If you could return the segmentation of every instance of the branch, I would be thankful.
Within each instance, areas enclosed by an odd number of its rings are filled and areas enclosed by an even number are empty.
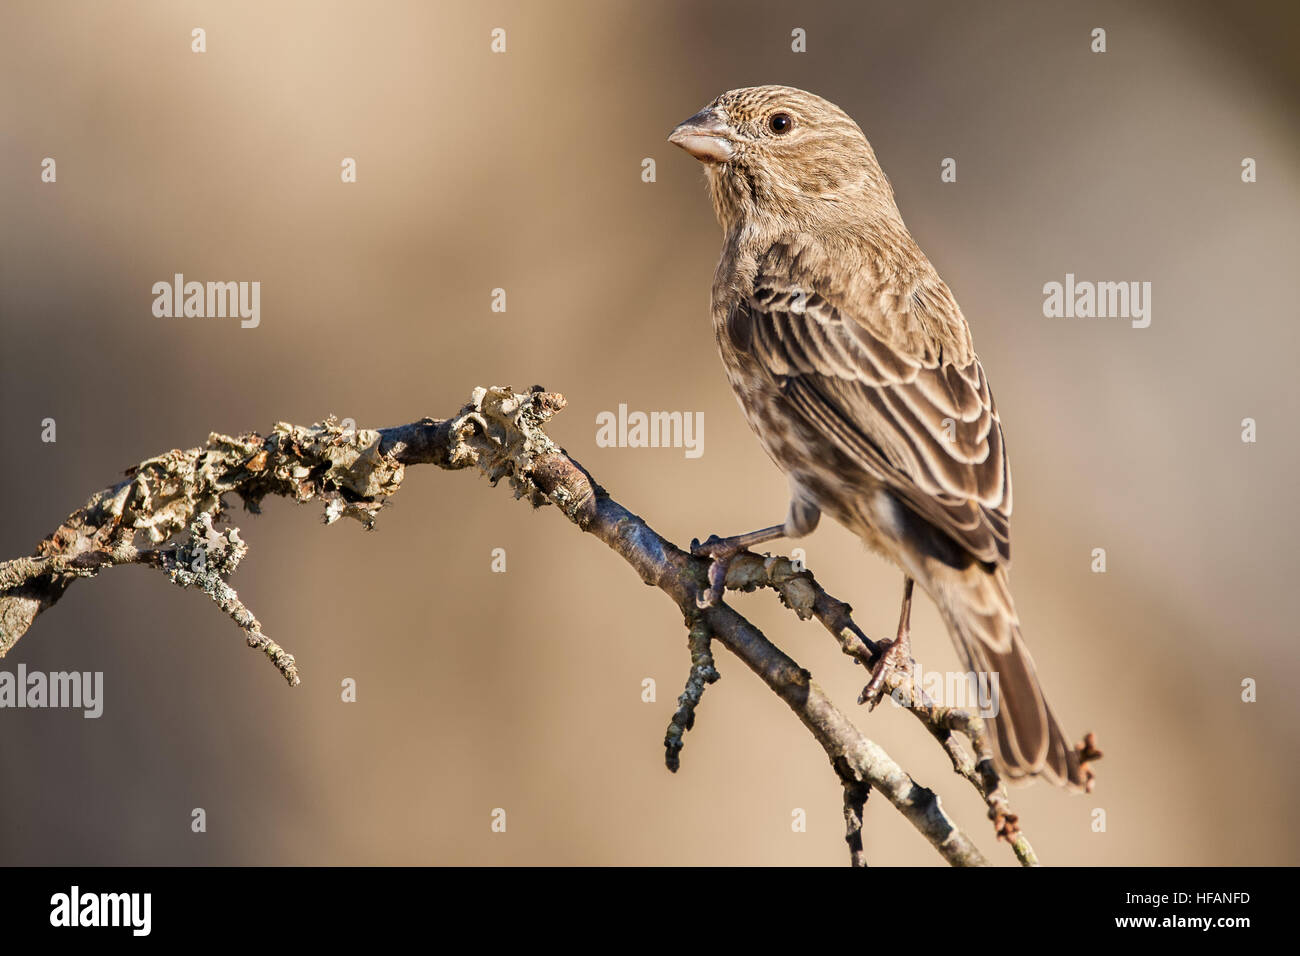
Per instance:
[[[970,783],[987,805],[998,837],[1008,843],[1023,866],[1038,866],[1038,860],[1028,840],[1019,827],[1018,816],[1011,811],[1006,788],[997,773],[982,719],[967,710],[937,705],[913,684],[910,674],[892,670],[886,675],[885,692],[892,700],[912,713],[943,746],[957,774]],[[811,573],[786,558],[742,552],[728,568],[726,588],[747,591],[763,586],[776,590],[783,603],[803,619],[814,617],[839,641],[842,651],[870,671],[878,648],[852,620],[851,607],[824,592]],[[854,822],[846,802],[846,820],[852,857],[856,866],[858,859],[854,846]],[[1080,749],[1084,760],[1101,757],[1090,737]],[[965,736],[976,754],[972,757],[958,736]],[[846,801],[850,799],[850,786],[845,784]]]
[[[4,657],[40,614],[58,602],[72,582],[120,564],[141,564],[162,570],[178,586],[203,590],[245,633],[249,644],[264,651],[291,685],[299,680],[294,658],[270,639],[227,581],[247,549],[234,528],[218,533],[214,526],[229,519],[225,497],[234,494],[254,513],[267,494],[323,503],[326,524],[347,516],[372,529],[377,513],[402,484],[407,466],[428,463],[447,470],[477,468],[495,484],[503,478],[536,508],[551,503],[581,530],[595,536],[677,604],[690,631],[691,675],[665,739],[667,763],[673,770],[705,684],[717,679],[709,643],[716,638],[756,673],[789,706],[824,748],[844,790],[847,837],[854,865],[865,863],[861,842],[861,814],[871,788],[882,794],[952,865],[987,865],[985,858],[943,808],[937,794],[913,780],[881,747],[861,734],[804,670],[724,601],[701,612],[695,599],[706,587],[709,561],[676,547],[608,495],[577,462],[551,441],[542,426],[566,404],[563,396],[535,388],[526,395],[496,387],[475,389],[471,401],[449,420],[428,419],[383,430],[344,429],[334,417],[309,427],[278,423],[270,434],[210,435],[203,447],[168,452],[130,468],[125,480],[96,493],[37,547],[35,555],[0,563],[0,657]],[[868,664],[877,648],[852,621],[850,607],[827,594],[809,572],[784,559],[746,553],[733,560],[726,583],[733,590],[772,587],[800,618],[816,617],[856,661]],[[908,707],[945,746],[959,775],[973,784],[990,805],[990,816],[1024,863],[1037,862],[1016,827],[991,761],[981,722],[968,712],[936,707],[918,693]],[[953,734],[964,734],[980,757],[976,763]],[[905,675],[893,675],[890,694],[904,690]],[[138,549],[140,536],[159,548]]]

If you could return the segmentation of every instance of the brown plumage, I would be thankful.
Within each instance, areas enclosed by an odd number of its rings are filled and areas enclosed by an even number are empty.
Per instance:
[[[725,242],[711,293],[713,321],[723,364],[743,412],[769,454],[791,481],[791,507],[783,525],[720,541],[712,538],[701,550],[723,562],[735,548],[810,533],[826,511],[903,570],[907,589],[896,648],[906,648],[911,579],[936,601],[967,669],[999,676],[1000,708],[989,724],[999,767],[1011,779],[1040,775],[1072,787],[1083,787],[1087,774],[1043,697],[1009,591],[1011,479],[998,413],[963,316],[952,294],[905,228],[888,182],[861,130],[842,110],[817,96],[793,88],[769,86],[729,91],[675,129],[670,139],[702,161]]]

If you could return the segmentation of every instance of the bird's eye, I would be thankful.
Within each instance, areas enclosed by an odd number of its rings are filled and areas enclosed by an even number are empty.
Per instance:
[[[778,135],[785,134],[793,127],[794,123],[793,119],[788,113],[782,112],[776,112],[768,119],[768,125],[772,132]]]

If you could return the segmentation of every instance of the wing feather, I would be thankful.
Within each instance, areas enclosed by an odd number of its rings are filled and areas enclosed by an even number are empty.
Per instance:
[[[895,348],[843,303],[782,273],[789,258],[770,256],[762,262],[751,295],[738,307],[744,314],[731,320],[746,323],[750,349],[777,381],[793,411],[829,437],[872,477],[886,485],[918,516],[930,522],[977,559],[995,565],[1009,564],[1010,473],[999,419],[983,369],[973,355],[960,366],[937,347],[918,357]],[[926,299],[912,296],[911,307],[924,308]]]

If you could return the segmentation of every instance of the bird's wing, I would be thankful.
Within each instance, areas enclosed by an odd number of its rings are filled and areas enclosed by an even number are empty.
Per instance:
[[[796,416],[827,437],[920,516],[982,562],[999,565],[1009,564],[1010,473],[999,419],[983,368],[969,349],[902,348],[872,329],[881,327],[880,316],[858,316],[803,276],[792,276],[785,256],[768,256],[762,261],[751,293],[734,307],[728,318],[728,335],[774,375]],[[917,294],[903,308],[926,308],[924,296]],[[968,352],[965,362],[951,360],[952,352]]]

